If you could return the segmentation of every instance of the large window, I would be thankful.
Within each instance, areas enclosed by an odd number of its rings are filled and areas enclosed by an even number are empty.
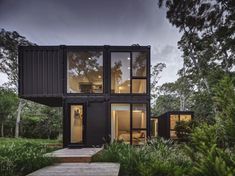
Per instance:
[[[120,141],[124,141],[125,143],[129,143],[137,145],[143,144],[146,142],[147,136],[147,119],[146,108],[146,104],[112,104],[111,107],[111,137],[112,141],[115,140]]]
[[[77,52],[68,52],[67,57],[67,93],[103,93],[103,52],[91,51],[79,51]]]
[[[119,94],[120,93],[128,93],[141,94],[145,94],[147,91],[147,76],[146,72],[147,68],[147,53],[145,52],[112,52],[111,55],[111,92]]]
[[[112,52],[111,55],[111,87],[112,93],[130,93],[130,53],[126,52]]]
[[[177,115],[179,114],[173,114],[171,115],[170,116],[170,137],[174,139],[174,138],[178,138],[176,132],[175,128],[177,123],[180,122],[184,121],[185,122],[190,121],[192,120],[192,116],[191,115],[183,114]]]

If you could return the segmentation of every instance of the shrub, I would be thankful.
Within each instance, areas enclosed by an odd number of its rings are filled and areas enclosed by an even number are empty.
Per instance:
[[[191,159],[193,164],[192,170],[191,170],[189,175],[198,176],[231,176],[235,174],[235,165],[234,154],[232,154],[231,150],[227,148],[227,149],[223,148],[219,148],[221,141],[221,134],[220,129],[218,125],[217,124],[213,125],[203,124],[198,127],[196,127],[191,135],[190,142],[188,146],[186,149],[188,155]]]
[[[48,165],[52,164],[54,159],[42,156],[50,150],[45,146],[45,145],[34,142],[16,141],[18,142],[7,142],[1,145],[0,146],[0,172],[2,176],[13,176],[11,175],[19,176],[27,174],[33,171]]]
[[[182,150],[175,145],[172,141],[168,141],[161,139],[153,139],[148,141],[148,143],[142,146],[132,146],[127,144],[115,142],[105,147],[104,151],[99,154],[95,159],[95,161],[108,162],[116,162],[120,163],[121,167],[120,171],[121,175],[149,176],[154,175],[154,176],[171,175],[183,175],[188,172],[188,170],[191,164],[189,158],[185,156]]]

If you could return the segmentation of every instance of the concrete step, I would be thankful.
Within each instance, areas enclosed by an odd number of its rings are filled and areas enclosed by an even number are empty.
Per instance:
[[[65,148],[63,149],[57,150],[53,152],[45,154],[45,156],[49,157],[53,157],[56,158],[56,162],[63,163],[87,163],[91,162],[93,156],[102,150],[102,148],[85,148],[75,149]]]
[[[43,168],[32,173],[26,176],[118,176],[120,167],[120,164],[116,163],[57,163],[57,164]]]

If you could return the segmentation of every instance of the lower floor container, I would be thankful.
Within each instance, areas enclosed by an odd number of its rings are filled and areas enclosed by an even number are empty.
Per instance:
[[[100,146],[104,144],[115,140],[118,141],[122,141],[129,144],[138,145],[144,144],[150,134],[150,111],[149,102],[141,100],[125,101],[117,100],[119,101],[113,101],[96,98],[95,100],[91,100],[72,98],[66,98],[63,102],[63,143],[64,147],[83,147]]]

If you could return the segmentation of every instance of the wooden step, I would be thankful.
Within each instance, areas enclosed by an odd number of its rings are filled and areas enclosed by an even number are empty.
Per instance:
[[[45,156],[50,157],[52,157],[56,159],[56,162],[63,163],[87,163],[91,162],[93,156],[102,150],[102,148],[85,148],[75,149],[65,148],[63,149],[57,150],[53,152],[45,154]]]
[[[118,176],[120,167],[120,164],[116,163],[60,163],[55,165],[46,167],[36,171],[26,176]]]

